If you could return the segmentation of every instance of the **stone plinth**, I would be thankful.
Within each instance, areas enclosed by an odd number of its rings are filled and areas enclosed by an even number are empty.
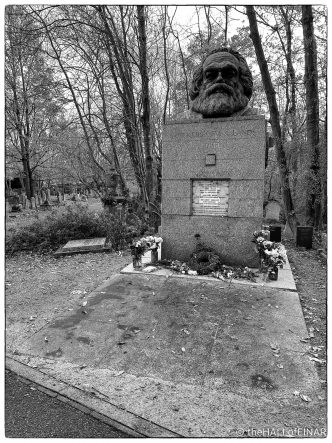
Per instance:
[[[234,118],[207,119],[192,121],[173,122],[165,125],[163,135],[162,214],[163,258],[187,261],[196,244],[195,234],[199,234],[202,242],[215,248],[223,257],[226,263],[257,266],[257,256],[251,241],[253,232],[261,227],[263,212],[265,155],[266,137],[264,116],[247,116]]]

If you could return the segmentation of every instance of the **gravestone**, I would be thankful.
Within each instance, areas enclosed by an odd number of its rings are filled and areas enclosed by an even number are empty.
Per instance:
[[[13,206],[17,205],[21,203],[18,195],[14,194],[15,195],[11,195],[8,197],[8,201],[11,206]]]
[[[95,238],[76,240],[72,240],[68,242],[62,247],[57,250],[54,254],[56,256],[68,255],[78,253],[99,252],[103,252],[111,250],[111,246],[106,246],[106,236],[101,238]]]
[[[219,52],[208,55],[201,67],[194,76],[191,98],[193,102],[192,110],[197,113],[191,119],[166,123],[163,130],[162,173],[162,215],[161,228],[163,240],[162,258],[188,261],[196,245],[198,234],[202,243],[215,249],[221,256],[225,264],[257,266],[258,260],[252,241],[253,232],[261,227],[263,216],[264,182],[266,135],[266,124],[264,116],[254,115],[247,106],[252,92],[252,76],[244,59],[236,52],[223,47]],[[238,101],[233,100],[229,91],[239,89]],[[206,90],[212,91],[207,95]]]
[[[36,200],[36,198],[35,197],[31,197],[31,208],[33,209],[37,209]]]
[[[23,194],[23,207],[24,209],[28,209],[29,202],[27,197],[26,194]]]
[[[9,214],[11,210],[11,206],[8,200],[6,200],[5,203],[5,215],[7,220],[9,218]]]
[[[275,201],[269,201],[265,207],[265,219],[269,219],[279,221],[281,206],[279,202]]]
[[[47,197],[46,193],[44,189],[42,189],[41,192],[41,204],[44,204],[47,198]]]

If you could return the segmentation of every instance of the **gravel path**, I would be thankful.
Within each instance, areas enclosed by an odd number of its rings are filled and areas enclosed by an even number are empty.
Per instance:
[[[6,371],[5,378],[5,433],[7,438],[128,438],[129,436],[118,430],[67,404],[60,400],[38,390],[39,387],[22,379],[10,371]]]

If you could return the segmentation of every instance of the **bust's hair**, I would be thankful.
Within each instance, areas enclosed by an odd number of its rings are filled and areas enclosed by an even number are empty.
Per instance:
[[[199,67],[194,71],[193,76],[191,87],[189,92],[191,100],[194,100],[199,94],[202,85],[203,79],[203,64],[207,58],[211,55],[215,53],[223,52],[227,52],[231,54],[236,57],[239,62],[239,79],[244,89],[244,93],[248,98],[250,100],[253,90],[253,84],[252,75],[250,70],[245,59],[240,53],[236,51],[231,48],[224,47],[220,47],[212,50],[207,54]]]

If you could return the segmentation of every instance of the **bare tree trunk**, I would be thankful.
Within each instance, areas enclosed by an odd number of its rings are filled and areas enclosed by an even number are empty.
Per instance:
[[[225,6],[225,24],[224,37],[225,45],[227,45],[228,35],[228,14],[230,6],[226,5]]]
[[[289,177],[290,173],[287,165],[285,152],[281,135],[280,117],[275,95],[275,91],[271,79],[267,63],[262,46],[257,24],[256,14],[253,6],[246,6],[246,12],[249,20],[250,32],[250,36],[253,42],[256,54],[257,60],[260,70],[265,91],[269,107],[271,124],[276,146],[276,155],[278,163],[281,182],[282,192],[286,219],[293,233],[295,232],[296,224],[296,217],[289,184]]]
[[[142,104],[143,110],[141,120],[143,130],[143,134],[145,154],[146,178],[146,187],[149,204],[153,190],[153,160],[151,152],[151,135],[150,112],[149,78],[148,74],[147,57],[147,53],[145,19],[145,9],[144,5],[137,6],[138,27],[138,31],[140,71],[142,83]]]
[[[208,31],[207,36],[207,44],[209,44],[211,40],[212,34],[212,27],[210,19],[210,6],[204,6],[204,11],[206,18]]]
[[[279,8],[282,15],[286,33],[286,47],[284,44],[282,38],[280,34],[279,29],[277,30],[282,47],[286,58],[287,66],[287,83],[291,82],[287,88],[287,103],[288,105],[285,109],[285,118],[287,118],[287,114],[289,114],[291,118],[292,138],[296,138],[297,134],[296,115],[296,76],[292,58],[292,35],[291,22],[288,13],[288,9],[281,6]],[[288,95],[290,90],[290,96]]]
[[[307,140],[309,153],[310,173],[307,191],[307,222],[316,226],[319,224],[320,208],[320,198],[321,190],[319,172],[319,160],[320,156],[319,137],[319,109],[318,86],[317,59],[317,52],[314,31],[312,6],[302,6],[302,22],[304,42],[305,58],[305,78],[306,96],[307,118]]]
[[[115,85],[121,99],[123,107],[123,122],[131,161],[144,204],[147,205],[148,201],[145,179],[145,166],[143,158],[143,153],[140,144],[140,137],[136,115],[134,93],[134,89],[126,39],[126,32],[124,25],[124,16],[122,7],[120,5],[121,23],[123,35],[123,41],[120,37],[113,19],[112,13],[106,5],[97,5],[93,7],[97,10],[104,26],[105,37],[109,60],[110,68]]]
[[[29,145],[30,141],[27,135],[23,124],[19,106],[18,99],[16,91],[16,87],[13,87],[13,100],[15,111],[15,126],[18,133],[20,146],[22,166],[25,179],[23,183],[28,200],[33,196],[34,196],[33,192],[32,177],[29,155]]]
[[[163,51],[164,61],[166,80],[166,94],[164,106],[163,118],[163,122],[165,125],[166,121],[166,117],[168,100],[169,94],[170,84],[168,68],[167,61],[167,43],[166,28],[167,6],[164,6],[163,21],[162,27],[163,43]]]
[[[175,38],[177,40],[181,58],[181,63],[184,76],[185,80],[186,97],[186,101],[187,109],[191,108],[190,107],[189,89],[188,82],[188,77],[187,70],[185,64],[185,60],[179,36],[177,31],[174,30],[172,23],[169,17],[170,30]]]
[[[292,59],[292,35],[291,24],[287,14],[287,10],[282,7],[280,7],[283,16],[285,25],[287,42],[287,50],[285,53],[287,64],[287,69],[290,79],[290,89],[291,93],[290,102],[291,105],[289,109],[289,112],[291,116],[292,134],[293,138],[297,136],[296,113],[296,76],[294,67]]]
[[[198,33],[200,40],[200,44],[202,49],[204,46],[204,41],[203,34],[201,30],[199,14],[199,7],[195,6],[196,13],[197,17]]]

